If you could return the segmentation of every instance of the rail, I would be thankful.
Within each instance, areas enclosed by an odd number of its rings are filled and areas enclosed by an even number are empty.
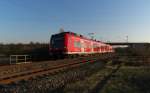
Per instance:
[[[5,77],[5,76],[0,78],[0,84],[9,84],[13,82],[18,82],[18,81],[30,79],[30,78],[40,76],[47,74],[48,74],[60,71],[70,68],[79,66],[83,64],[85,64],[91,62],[97,61],[99,59],[97,59],[93,58],[95,59],[92,59],[88,60],[90,59],[87,60],[76,62],[66,64],[55,66],[49,68],[43,69],[37,69],[24,72],[18,73],[13,74]]]

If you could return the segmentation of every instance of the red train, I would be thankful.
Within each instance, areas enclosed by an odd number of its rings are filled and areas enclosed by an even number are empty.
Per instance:
[[[89,39],[75,33],[71,32],[63,32],[61,33],[57,33],[59,34],[52,35],[50,42],[50,46],[49,51],[50,55],[59,57],[66,56],[76,56],[80,55],[95,54],[105,53],[109,53],[114,51],[112,47],[112,46],[109,45],[99,41]]]

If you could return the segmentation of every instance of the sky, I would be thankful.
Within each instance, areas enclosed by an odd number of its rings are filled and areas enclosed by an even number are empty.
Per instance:
[[[59,32],[59,28],[64,28],[65,31],[70,31],[87,36],[88,38],[88,33],[94,33],[94,38],[102,41],[117,42],[125,42],[128,35],[129,42],[150,42],[150,0],[0,0],[0,42],[7,43],[27,43],[31,41],[36,42],[41,42],[48,43],[51,35]]]

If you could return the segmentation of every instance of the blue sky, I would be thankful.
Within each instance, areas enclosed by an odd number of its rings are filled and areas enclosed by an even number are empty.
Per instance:
[[[7,43],[19,43],[17,42],[27,43],[31,41],[37,42],[49,42],[50,35],[54,33],[58,33],[60,28],[63,27],[67,31],[71,31],[82,34],[88,36],[87,34],[92,32],[95,33],[94,37],[103,41],[125,41],[127,35],[129,37],[129,41],[134,42],[150,42],[150,0],[0,0],[0,42]]]

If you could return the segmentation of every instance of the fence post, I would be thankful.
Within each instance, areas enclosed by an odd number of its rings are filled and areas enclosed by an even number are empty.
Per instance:
[[[11,54],[10,57],[10,65],[11,63],[12,60],[11,59]]]
[[[27,55],[25,55],[25,62],[26,64],[26,59]]]
[[[16,63],[18,63],[18,56],[16,56]]]

